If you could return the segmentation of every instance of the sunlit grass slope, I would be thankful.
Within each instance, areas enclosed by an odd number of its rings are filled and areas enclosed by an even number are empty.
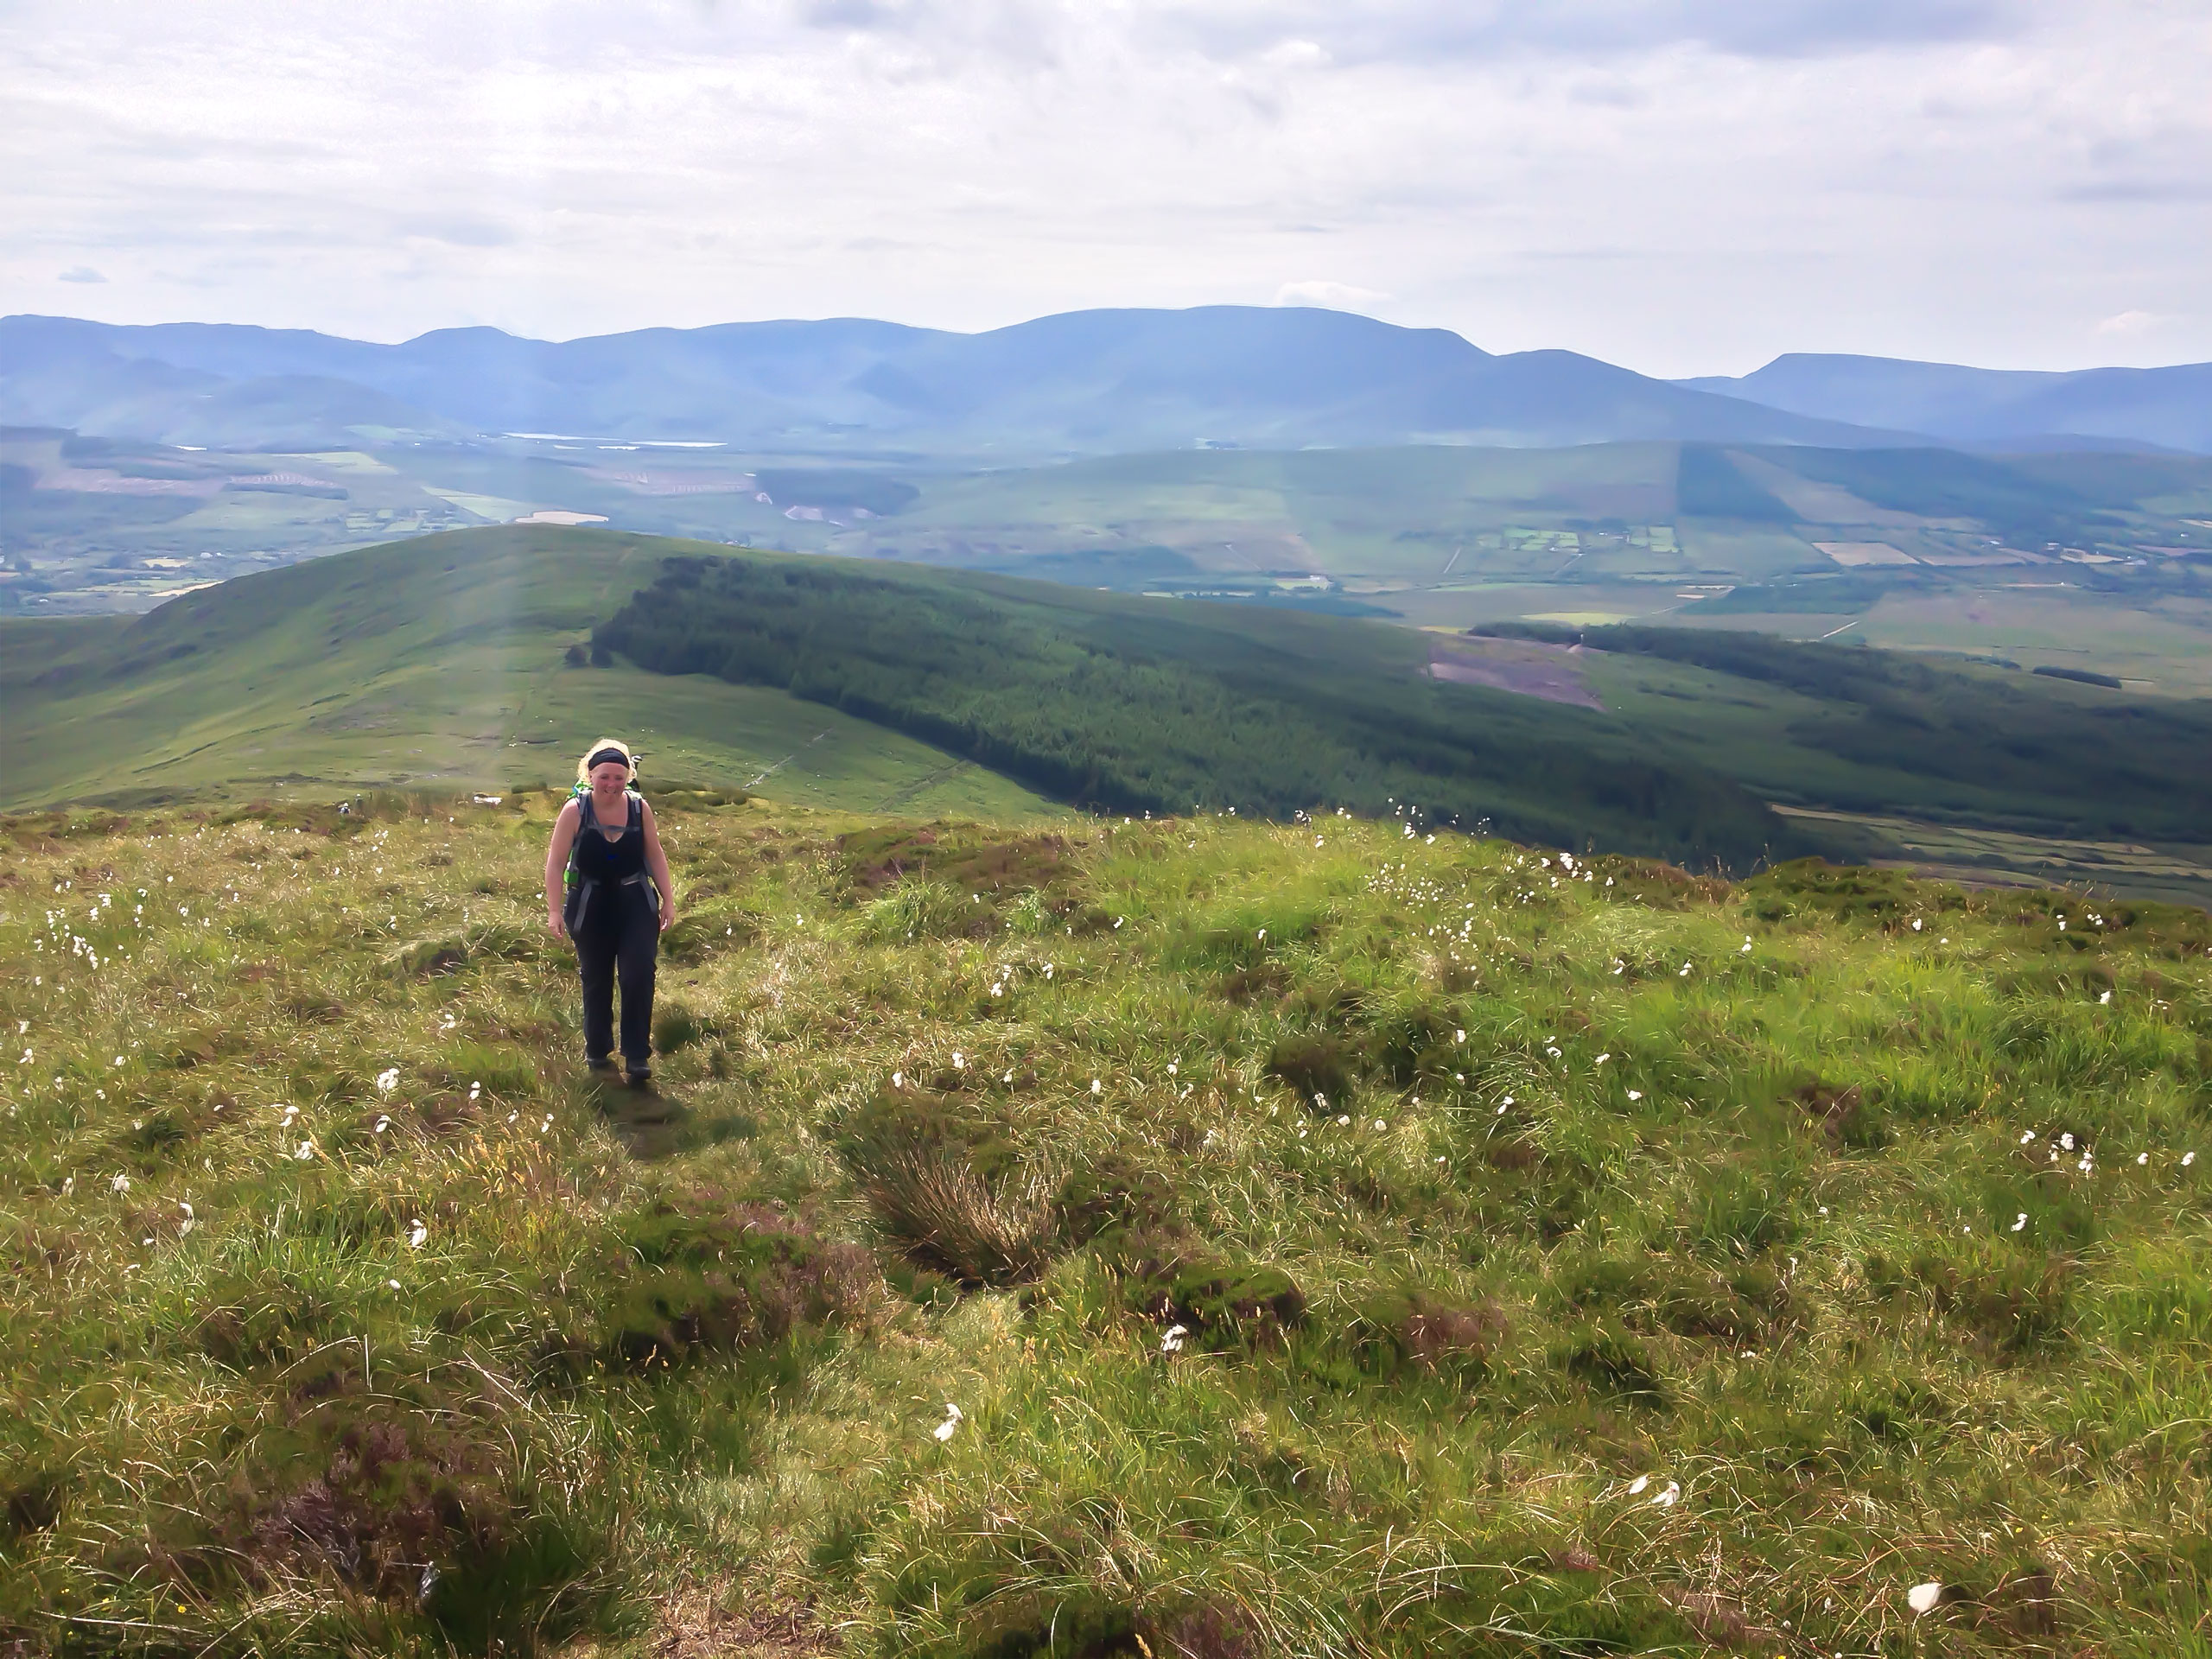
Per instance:
[[[1052,809],[1020,787],[913,740],[771,690],[643,675],[626,665],[575,666],[564,655],[652,575],[671,550],[711,550],[664,540],[534,528],[489,531],[395,543],[236,580],[182,597],[142,618],[0,622],[0,679],[10,715],[0,726],[0,805],[19,807],[77,798],[137,804],[186,795],[241,800],[277,792],[326,796],[352,786],[413,783],[481,790],[565,777],[582,747],[603,732],[625,735],[646,752],[647,775],[742,787],[768,767],[779,798],[817,805],[1004,814]]]
[[[0,1641],[39,1652],[1036,1655],[2084,1654],[2155,1659],[2206,1651],[2212,1243],[2204,1222],[2212,1001],[2206,917],[1790,867],[1739,887],[1339,818],[1274,828],[1214,818],[1073,827],[905,826],[760,806],[664,808],[686,911],[664,960],[658,1094],[595,1093],[581,1077],[571,966],[539,922],[537,868],[552,797],[492,809],[386,798],[358,813],[16,818],[1,896]]]

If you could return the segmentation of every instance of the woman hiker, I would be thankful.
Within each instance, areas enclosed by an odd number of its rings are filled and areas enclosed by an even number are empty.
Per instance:
[[[613,1073],[614,983],[619,973],[621,995],[620,1044],[627,1081],[639,1086],[650,1081],[650,1036],[658,934],[674,921],[673,887],[651,807],[630,786],[636,775],[632,753],[620,741],[601,738],[578,765],[579,793],[563,807],[554,827],[544,870],[549,930],[574,942],[582,973],[585,1058],[594,1073]]]

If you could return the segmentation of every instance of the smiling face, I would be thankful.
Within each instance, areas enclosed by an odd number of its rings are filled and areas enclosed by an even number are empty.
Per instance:
[[[607,761],[593,767],[590,773],[591,785],[595,797],[602,800],[610,801],[620,796],[626,788],[629,779],[629,769],[620,762]]]

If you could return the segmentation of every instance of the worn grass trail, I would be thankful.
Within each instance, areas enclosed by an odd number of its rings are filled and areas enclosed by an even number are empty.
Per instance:
[[[570,961],[542,929],[536,876],[552,798],[486,808],[391,797],[363,811],[19,817],[1,891],[0,1649],[141,1653],[1400,1654],[2180,1655],[2207,1652],[2212,1316],[2203,1159],[2212,1092],[2212,925],[2202,913],[1789,867],[1739,887],[1343,818],[1274,827],[1220,818],[1019,829],[875,823],[754,804],[662,807],[687,910],[663,957],[658,1092],[597,1092],[582,1077]]]

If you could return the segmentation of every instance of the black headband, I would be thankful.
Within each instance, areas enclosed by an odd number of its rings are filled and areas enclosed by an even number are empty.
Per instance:
[[[619,763],[627,768],[633,766],[631,757],[620,749],[610,747],[601,749],[592,754],[587,763],[587,770],[594,769],[600,765],[610,762]]]

